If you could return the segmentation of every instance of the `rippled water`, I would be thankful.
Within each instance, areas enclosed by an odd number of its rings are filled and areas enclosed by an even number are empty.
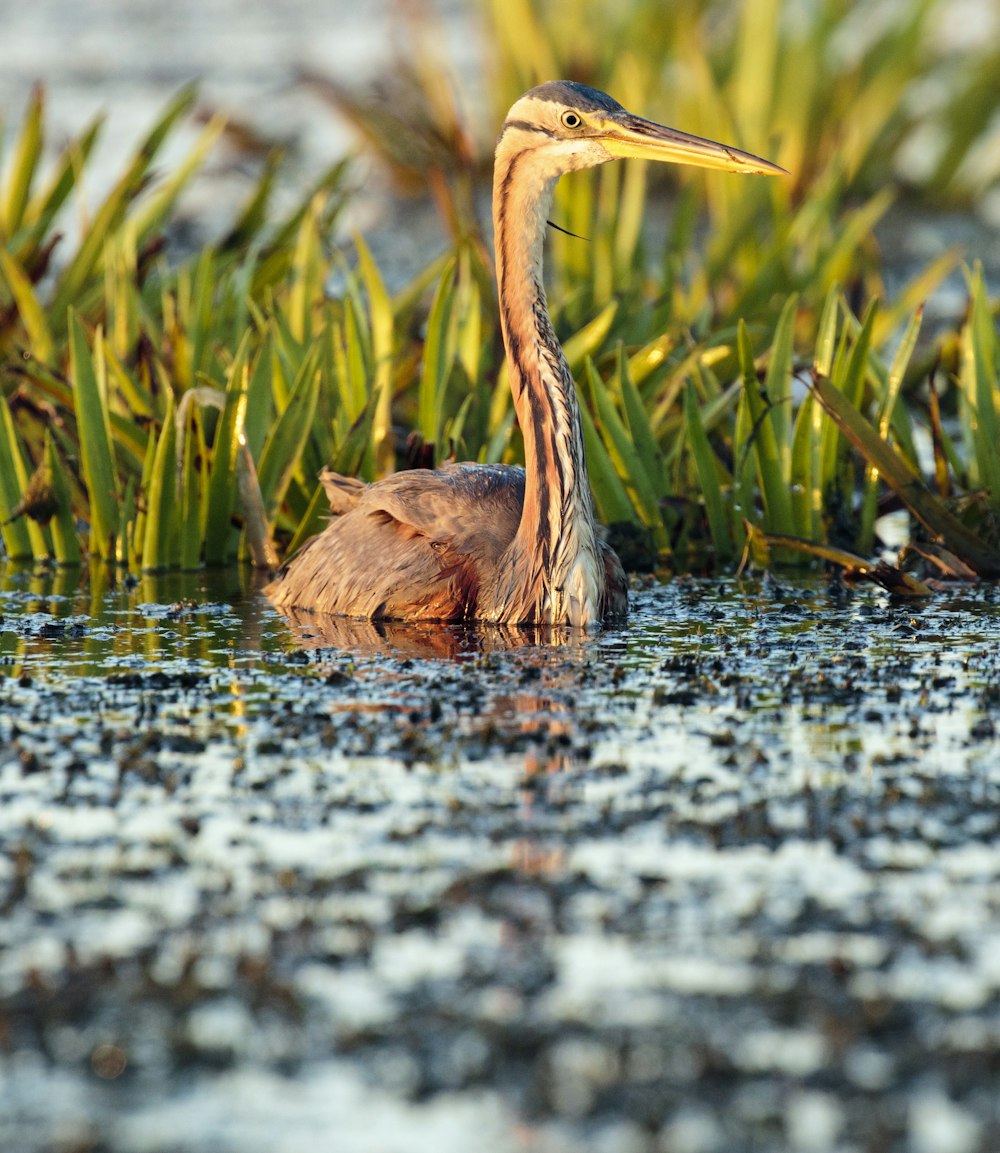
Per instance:
[[[956,590],[923,605],[894,606],[879,592],[822,580],[678,581],[636,589],[629,627],[586,638],[307,622],[293,629],[270,609],[246,574],[200,575],[104,589],[73,577],[6,573],[0,598],[0,1149],[189,1150],[596,1150],[698,1153],[715,1150],[994,1150],[1000,1143],[996,1082],[1000,1056],[1000,601],[995,588]]]

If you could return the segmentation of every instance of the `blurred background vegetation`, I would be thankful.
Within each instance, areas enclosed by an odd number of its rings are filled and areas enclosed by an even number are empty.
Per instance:
[[[283,205],[288,156],[237,118],[206,112],[192,86],[177,93],[91,210],[79,206],[103,127],[97,119],[47,163],[45,92],[37,88],[18,122],[6,124],[0,184],[0,520],[8,558],[76,564],[87,554],[136,572],[250,560],[265,567],[323,525],[324,503],[316,477],[323,464],[371,479],[397,468],[456,459],[521,460],[496,316],[487,200],[493,138],[509,104],[535,82],[565,76],[605,89],[636,113],[767,156],[790,170],[786,181],[623,163],[561,181],[554,221],[546,263],[550,306],[579,388],[597,510],[629,568],[662,570],[811,562],[840,550],[877,557],[882,513],[906,510],[911,550],[948,575],[1000,575],[1000,353],[996,307],[977,252],[945,245],[916,266],[879,242],[891,218],[899,245],[909,229],[973,219],[987,238],[1000,219],[1000,35],[986,0],[917,0],[860,4],[839,0],[630,0],[479,0],[484,66],[474,95],[443,53],[445,14],[412,3],[401,8],[398,57],[373,88],[356,88],[313,68],[297,78],[350,122],[401,198],[430,192],[449,243],[400,284],[343,225],[364,189],[351,162],[338,160]],[[222,145],[240,150],[256,181],[216,238],[183,249],[182,197]]]

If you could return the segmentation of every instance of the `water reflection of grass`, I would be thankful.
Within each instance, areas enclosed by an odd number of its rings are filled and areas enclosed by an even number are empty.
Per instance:
[[[656,196],[642,167],[622,165],[561,183],[556,220],[591,243],[554,232],[549,259],[551,304],[584,402],[589,461],[598,509],[635,563],[669,568],[738,558],[750,528],[873,552],[878,511],[897,500],[981,574],[997,572],[999,396],[997,323],[981,270],[968,270],[968,312],[934,334],[922,332],[922,304],[961,258],[946,252],[886,301],[873,229],[900,194],[930,205],[978,204],[995,195],[998,173],[989,142],[1000,74],[994,36],[949,51],[946,4],[864,10],[832,1],[810,7],[756,0],[742,5],[483,5],[493,56],[493,123],[522,88],[559,74],[597,84],[655,118],[774,157],[793,177],[766,183],[684,171],[666,237],[654,247],[642,224]],[[271,558],[270,539],[290,548],[321,525],[323,502],[315,477],[323,463],[370,479],[409,459],[518,460],[521,450],[504,373],[486,242],[471,206],[489,159],[433,51],[434,28],[418,26],[389,100],[360,100],[325,86],[394,170],[431,186],[453,234],[453,250],[393,294],[361,240],[353,264],[327,241],[353,190],[345,164],[333,166],[283,219],[270,206],[280,156],[272,154],[228,235],[176,266],[162,250],[179,195],[226,129],[212,118],[183,162],[156,179],[153,168],[163,144],[192,113],[194,92],[179,93],[82,232],[76,252],[60,253],[56,229],[89,163],[100,125],[71,142],[52,175],[39,174],[45,99],[37,94],[11,147],[0,190],[0,370],[6,403],[0,410],[0,517],[8,556],[76,561],[80,536],[92,554],[138,572]],[[930,429],[934,464],[924,481],[914,445]]]

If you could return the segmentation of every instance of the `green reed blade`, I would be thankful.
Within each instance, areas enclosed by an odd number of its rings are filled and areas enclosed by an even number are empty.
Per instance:
[[[332,470],[342,475],[351,476],[357,475],[370,444],[372,430],[379,401],[379,394],[373,394],[364,409],[353,423],[340,443],[330,463]]]
[[[45,441],[45,459],[50,476],[57,507],[50,525],[54,557],[58,565],[73,566],[81,564],[81,551],[72,504],[71,493],[62,461],[51,434],[47,429]]]
[[[753,424],[745,391],[741,388],[735,418],[733,437],[733,499],[734,523],[755,522],[759,519],[757,512],[755,496],[756,491],[757,459],[753,436]]]
[[[797,535],[809,540],[819,540],[822,529],[823,493],[820,481],[823,438],[823,413],[811,393],[805,396],[799,408],[793,427],[790,468],[790,488],[794,520],[797,527]]]
[[[931,491],[913,467],[879,436],[850,401],[847,395],[826,377],[815,376],[812,386],[818,399],[846,438],[878,472],[928,530],[942,539],[946,546],[964,560],[982,576],[993,577],[1000,575],[1000,551],[982,540],[962,523]]]
[[[340,398],[340,407],[346,427],[363,411],[369,396],[368,342],[362,318],[353,300],[349,297],[343,301],[344,355],[343,369],[338,375]]]
[[[122,528],[118,535],[115,559],[116,564],[125,572],[134,572],[134,562],[140,551],[141,540],[138,523],[141,518],[137,507],[138,477],[132,476],[126,480],[123,491],[120,520]],[[90,566],[93,572],[96,562],[92,560]]]
[[[269,150],[264,160],[264,167],[249,197],[244,203],[235,221],[220,244],[220,250],[237,252],[242,256],[252,249],[269,220],[272,197],[284,154],[280,147]]]
[[[378,268],[369,249],[360,235],[355,235],[355,243],[361,277],[368,299],[372,346],[372,375],[370,391],[379,395],[379,401],[372,428],[372,444],[374,459],[374,473],[381,475],[393,469],[395,462],[395,455],[392,428],[394,327],[395,323],[392,302]]]
[[[769,410],[783,478],[787,487],[790,474],[790,461],[791,439],[790,432],[792,399],[791,395],[794,345],[794,334],[798,303],[797,294],[791,294],[786,300],[775,329],[764,384],[764,391],[770,406]]]
[[[435,458],[439,459],[445,395],[454,356],[454,346],[450,337],[452,330],[451,319],[455,285],[455,264],[452,260],[446,268],[436,289],[427,323],[427,330],[422,369],[418,389],[417,426],[426,444],[434,446]]]
[[[733,554],[733,541],[719,479],[716,457],[711,448],[701,417],[697,393],[693,381],[689,380],[685,388],[684,401],[685,426],[688,442],[694,462],[714,548],[720,560],[729,561]]]
[[[596,357],[610,332],[619,307],[618,300],[610,300],[594,318],[563,342],[563,349],[569,368],[574,376],[580,373],[588,357]]]
[[[79,183],[102,127],[103,117],[98,116],[84,132],[70,141],[63,150],[56,166],[43,191],[36,193],[27,204],[24,215],[24,226],[27,234],[18,248],[18,259],[25,260],[30,252],[43,243],[54,220],[70,195]]]
[[[184,158],[172,165],[165,179],[161,180],[131,215],[131,226],[137,239],[140,243],[153,232],[161,228],[192,178],[201,167],[224,131],[227,118],[221,114],[215,114],[209,120]],[[182,105],[181,112],[185,112],[188,106]]]
[[[884,442],[889,440],[890,430],[907,368],[917,343],[923,315],[922,306],[913,313],[901,338],[886,377],[885,389],[879,407],[879,436]],[[879,474],[877,470],[869,463],[865,470],[865,480],[856,546],[859,552],[868,553],[872,550],[874,539],[874,526],[877,515]]]
[[[319,369],[320,347],[314,345],[303,361],[284,410],[280,415],[265,444],[258,467],[258,479],[268,523],[273,523],[292,477],[299,466],[311,430],[317,407],[320,380]]]
[[[176,481],[177,477],[176,442],[177,435],[172,395],[168,393],[166,414],[157,440],[151,476],[146,491],[147,509],[142,554],[142,568],[143,572],[160,571],[176,566],[179,558]]]
[[[976,472],[980,483],[987,491],[993,504],[1000,508],[1000,396],[997,361],[1000,344],[988,297],[981,264],[977,263],[972,280],[971,313],[968,325],[969,335],[966,341],[966,362],[971,362],[971,380],[967,389],[967,398],[972,416],[972,438],[975,449]]]
[[[0,247],[0,270],[7,283],[28,338],[28,346],[32,356],[46,364],[53,360],[53,341],[45,310],[39,301],[30,280],[19,263],[7,249]]]
[[[255,460],[259,460],[265,442],[273,421],[272,384],[273,359],[272,333],[270,328],[252,354],[248,379],[248,395],[244,429],[245,442]]]
[[[304,513],[298,523],[285,551],[285,558],[291,557],[309,539],[324,528],[329,519],[330,511],[327,495],[321,483],[315,482],[311,497]]]
[[[589,477],[597,513],[601,522],[607,525],[627,523],[632,524],[639,523],[633,504],[622,480],[617,471],[585,405],[581,405],[581,415],[583,424],[585,449]]]
[[[459,253],[458,278],[453,311],[455,330],[455,359],[465,378],[466,387],[470,389],[479,379],[480,362],[483,350],[481,294],[479,284],[470,268],[471,256],[469,247],[463,245]]]
[[[327,262],[324,254],[321,222],[323,214],[324,196],[317,193],[302,220],[297,236],[290,269],[291,285],[288,308],[288,322],[290,331],[296,341],[306,344],[314,337],[314,310],[324,297],[324,283],[327,271]]]
[[[0,495],[0,529],[7,558],[16,560],[40,559],[49,554],[44,534],[36,521],[24,516],[11,519],[27,491],[29,478],[21,444],[6,400],[0,398]]]
[[[103,366],[103,343],[100,330],[96,334],[93,354],[89,348],[83,324],[72,308],[69,313],[71,368],[84,481],[88,492],[91,523],[90,552],[106,560],[114,560],[119,521],[119,486],[112,439],[106,377]]]
[[[108,238],[121,223],[129,207],[144,186],[152,164],[165,139],[178,120],[190,110],[195,100],[195,89],[189,85],[170,103],[161,118],[140,145],[125,171],[108,195],[84,233],[77,251],[60,275],[50,306],[52,318],[58,319],[75,302],[100,261]]]
[[[590,359],[585,362],[585,377],[594,412],[595,424],[599,429],[609,457],[628,493],[640,523],[663,534],[664,528],[655,488],[615,406],[608,390]]]
[[[0,190],[0,239],[8,240],[15,235],[23,222],[43,145],[44,93],[41,85],[36,85],[31,92],[17,141],[6,170],[6,187]]]
[[[840,304],[840,289],[835,283],[829,289],[824,300],[818,325],[813,362],[814,371],[821,375],[830,376],[832,372],[837,338],[837,323]]]
[[[237,468],[246,417],[248,392],[250,336],[249,332],[238,350],[229,374],[222,414],[216,426],[213,447],[208,499],[205,520],[204,557],[206,565],[219,565],[227,562],[235,555],[238,538],[231,520],[237,500]]]
[[[757,448],[758,471],[765,512],[765,528],[770,531],[794,536],[794,521],[787,477],[783,464],[783,453],[778,441],[773,404],[766,404],[757,377],[752,346],[745,324],[740,320],[738,344],[743,387],[752,424],[751,437]]]
[[[662,500],[671,490],[661,451],[651,426],[648,412],[632,379],[629,361],[625,354],[624,346],[619,346],[618,370],[616,380],[619,385],[628,433],[658,501]]]
[[[189,571],[197,568],[200,562],[207,511],[209,484],[208,454],[205,441],[204,424],[197,406],[192,403],[182,421],[176,421],[180,459],[178,532],[179,536],[178,553],[180,568]],[[248,398],[247,413],[247,425],[253,404]]]

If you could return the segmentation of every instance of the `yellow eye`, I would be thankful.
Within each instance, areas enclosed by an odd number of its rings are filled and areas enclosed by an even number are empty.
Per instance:
[[[561,121],[563,126],[569,129],[577,129],[582,126],[583,121],[579,114],[574,111],[566,111],[562,114]]]

